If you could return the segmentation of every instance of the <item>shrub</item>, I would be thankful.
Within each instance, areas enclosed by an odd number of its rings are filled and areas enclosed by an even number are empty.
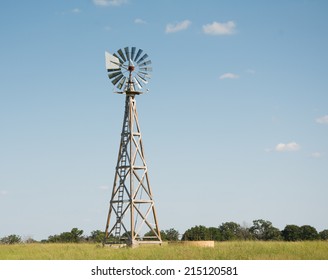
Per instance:
[[[319,236],[316,229],[313,227],[308,225],[304,225],[300,227],[300,232],[302,241],[303,240],[316,240],[320,237]]]
[[[21,243],[21,237],[17,235],[13,234],[2,238],[1,240],[0,238],[0,243],[5,244],[12,244]]]
[[[299,226],[295,225],[286,225],[286,226],[282,232],[282,236],[285,241],[297,241],[301,240],[301,231]]]
[[[321,231],[319,234],[321,240],[328,240],[328,229],[324,229],[326,230]]]

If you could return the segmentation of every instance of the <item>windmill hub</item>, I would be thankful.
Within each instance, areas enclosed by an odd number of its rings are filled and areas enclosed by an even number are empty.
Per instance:
[[[129,65],[131,66],[128,66],[128,70],[131,72],[135,70],[135,67],[133,65]]]

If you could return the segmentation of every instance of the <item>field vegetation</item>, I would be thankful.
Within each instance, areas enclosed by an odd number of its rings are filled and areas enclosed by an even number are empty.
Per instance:
[[[225,242],[215,242],[215,248],[207,248],[188,246],[184,246],[177,244],[161,245],[146,245],[135,248],[119,248],[104,247],[100,244],[84,243],[36,243],[26,244],[0,245],[0,259],[3,260],[328,260],[328,241],[306,241],[294,242],[272,241],[227,241]]]
[[[230,260],[328,260],[328,229],[319,232],[310,225],[299,226],[295,225],[286,225],[282,231],[274,227],[270,221],[260,219],[253,221],[253,225],[249,227],[243,226],[233,222],[226,222],[217,227],[194,226],[181,234],[173,228],[161,231],[161,237],[164,242],[162,246],[156,245],[146,245],[135,248],[128,247],[119,249],[102,245],[105,235],[103,231],[97,230],[93,231],[87,237],[82,230],[77,228],[58,234],[50,235],[47,239],[36,241],[30,238],[24,240],[18,235],[14,234],[0,238],[0,260],[96,260],[100,259],[105,260],[182,260],[219,260],[223,259]],[[181,245],[180,241],[205,241],[214,239],[215,243],[214,248],[205,248]],[[129,238],[130,232],[125,232],[122,237]],[[146,237],[147,233],[141,238]]]

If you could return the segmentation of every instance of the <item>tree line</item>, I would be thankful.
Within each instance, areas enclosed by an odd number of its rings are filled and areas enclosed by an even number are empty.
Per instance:
[[[294,241],[317,240],[328,240],[328,229],[319,232],[313,227],[309,225],[298,226],[296,225],[286,225],[284,229],[280,230],[273,226],[271,222],[261,219],[254,220],[252,226],[246,227],[234,222],[226,222],[217,227],[196,226],[189,229],[182,235],[182,240],[209,240],[222,241],[245,240],[275,241]]]
[[[317,240],[328,240],[328,229],[319,232],[313,227],[309,225],[298,226],[296,225],[286,225],[284,229],[280,230],[273,226],[271,222],[261,219],[254,220],[252,226],[246,227],[234,222],[226,222],[217,227],[207,227],[200,225],[188,229],[181,235],[177,230],[173,228],[161,231],[161,236],[163,241],[177,241],[181,240],[190,241],[208,240],[221,241],[250,240],[272,241],[294,241]],[[48,239],[41,240],[40,243],[83,243],[81,242],[100,243],[104,240],[105,232],[98,230],[93,230],[89,236],[83,235],[84,231],[74,227],[71,231],[48,236]],[[39,242],[30,238],[23,241],[19,235],[14,234],[1,238],[0,239],[0,244],[32,243]],[[145,236],[146,236],[151,233],[146,233]]]

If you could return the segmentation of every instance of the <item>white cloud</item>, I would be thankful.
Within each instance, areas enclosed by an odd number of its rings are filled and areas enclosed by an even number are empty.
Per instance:
[[[239,77],[239,75],[232,73],[226,73],[222,74],[219,78],[220,80],[227,79],[238,79]]]
[[[4,196],[8,194],[8,192],[4,190],[0,190],[0,196]]]
[[[319,152],[313,152],[311,155],[311,157],[316,158],[321,158],[323,155]]]
[[[316,119],[316,122],[322,124],[328,124],[328,115],[326,115],[321,117],[320,117]]]
[[[93,3],[98,6],[119,6],[123,4],[127,3],[127,0],[93,0]]]
[[[275,151],[279,152],[294,151],[298,151],[300,149],[300,145],[295,142],[289,142],[291,143],[283,144],[285,143],[280,143],[275,147]]]
[[[82,11],[78,8],[74,8],[72,11],[72,13],[79,13]]]
[[[165,32],[168,33],[172,33],[187,29],[191,24],[191,21],[187,20],[184,20],[184,21],[174,24],[168,24],[167,23]]]
[[[64,11],[63,10],[60,14],[64,16],[66,15],[73,14],[78,14],[82,12],[82,10],[78,8],[74,8],[74,9]]]
[[[235,29],[236,25],[234,21],[230,21],[223,23],[215,22],[215,21],[211,24],[209,24],[203,25],[203,31],[205,34],[212,35],[230,35],[234,33],[235,33]]]
[[[139,24],[146,24],[146,21],[142,19],[138,18],[137,17],[134,21],[134,23]]]

